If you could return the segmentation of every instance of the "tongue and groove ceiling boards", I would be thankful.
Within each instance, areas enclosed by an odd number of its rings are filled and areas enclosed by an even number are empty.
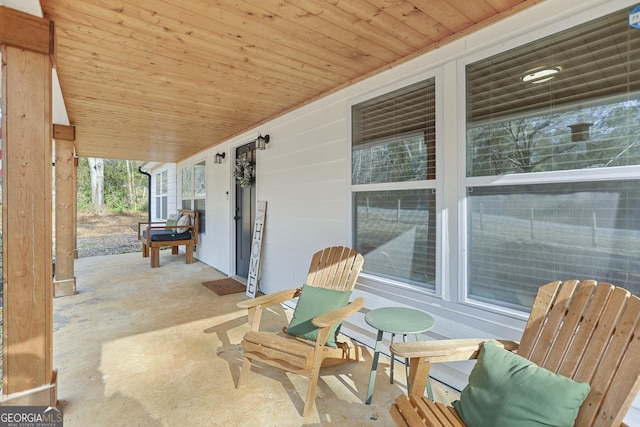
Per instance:
[[[168,162],[175,162],[339,89],[419,55],[522,10],[542,0],[352,0],[251,0],[243,1],[221,0],[40,0],[44,17],[55,22],[57,45],[57,73],[70,123],[76,126],[76,153],[82,156]]]

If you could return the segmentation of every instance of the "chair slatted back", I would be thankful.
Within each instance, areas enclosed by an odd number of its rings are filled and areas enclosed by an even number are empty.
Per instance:
[[[598,284],[591,280],[580,282],[575,280],[564,282],[552,282],[540,288],[521,341],[518,354],[551,371],[581,382],[590,382],[591,390],[581,408],[575,426],[603,426],[620,425],[640,387],[640,364],[637,359],[640,354],[640,298],[632,295],[626,290],[607,283]]]
[[[351,291],[355,286],[358,276],[362,270],[364,261],[363,256],[350,248],[339,246],[334,246],[319,251],[314,254],[312,258],[305,284],[317,287],[326,288],[343,291]]]

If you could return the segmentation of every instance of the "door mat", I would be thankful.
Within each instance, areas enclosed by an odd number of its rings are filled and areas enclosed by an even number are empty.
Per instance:
[[[236,293],[245,292],[246,290],[246,285],[232,278],[226,278],[224,279],[219,279],[219,280],[203,282],[202,285],[206,287],[215,293],[220,296]]]

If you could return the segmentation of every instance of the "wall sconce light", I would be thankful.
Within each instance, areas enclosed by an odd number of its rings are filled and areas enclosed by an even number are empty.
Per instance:
[[[264,136],[260,135],[258,137],[255,141],[256,149],[259,150],[263,150],[266,148],[266,144],[268,144],[270,139],[270,137],[268,134]]]
[[[224,158],[225,158],[225,152],[221,152],[223,153],[217,153],[215,156],[215,160],[214,160],[216,164],[220,164],[222,163]]]

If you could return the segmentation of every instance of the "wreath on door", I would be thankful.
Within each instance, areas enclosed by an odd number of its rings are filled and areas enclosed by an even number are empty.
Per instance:
[[[249,187],[253,185],[255,174],[255,169],[254,165],[250,162],[246,156],[242,156],[236,159],[234,171],[234,176],[238,184],[242,187]]]

